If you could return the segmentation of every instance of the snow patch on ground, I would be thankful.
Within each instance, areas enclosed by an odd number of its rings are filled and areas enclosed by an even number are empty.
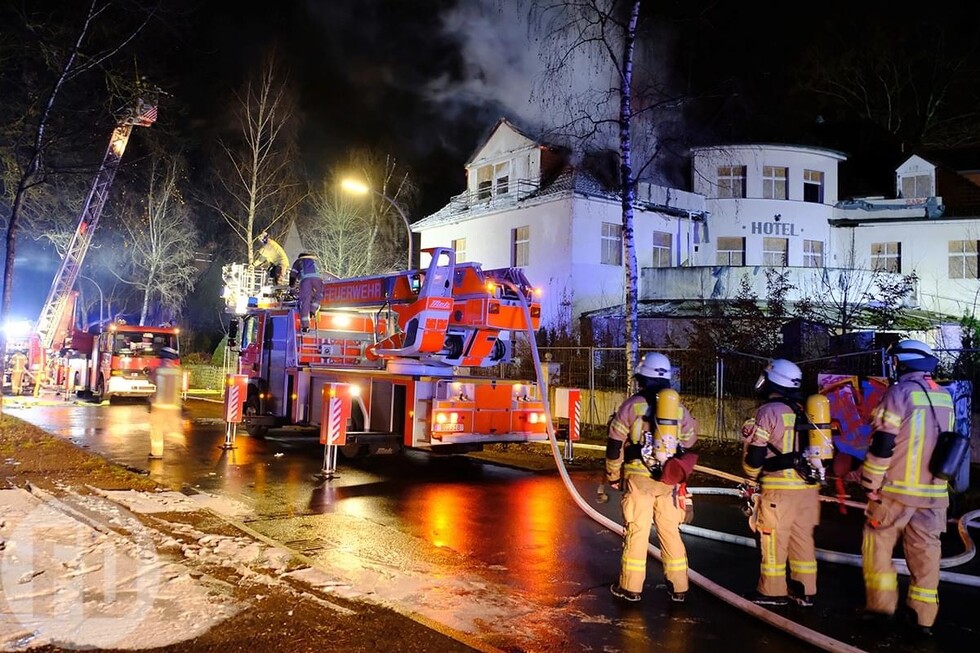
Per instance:
[[[0,490],[0,605],[0,650],[13,651],[48,645],[72,648],[106,648],[139,649],[165,646],[197,636],[236,613],[242,607],[226,593],[212,592],[211,580],[160,554],[152,538],[140,530],[123,536],[55,499],[42,500],[24,489]],[[101,523],[122,527],[126,517],[109,512]]]
[[[99,494],[121,505],[134,512],[142,514],[152,514],[170,512],[191,512],[204,509],[209,509],[229,517],[239,517],[251,514],[252,510],[248,505],[230,498],[199,492],[188,496],[180,492],[173,491],[150,493],[132,490],[118,491],[96,490]]]

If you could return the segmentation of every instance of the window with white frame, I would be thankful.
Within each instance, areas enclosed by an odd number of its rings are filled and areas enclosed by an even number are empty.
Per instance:
[[[932,196],[932,176],[928,174],[901,176],[901,186],[900,190],[902,198],[910,199],[917,198],[927,198]]]
[[[881,242],[881,243],[871,243],[871,270],[900,273],[901,271],[901,242]]]
[[[805,202],[818,203],[823,203],[824,199],[824,174],[822,171],[810,170],[804,170],[804,190],[803,199]]]
[[[601,264],[622,266],[622,225],[614,223],[603,222],[601,226]]]
[[[763,265],[774,267],[784,267],[788,265],[788,238],[766,237],[763,240]]]
[[[745,237],[719,237],[717,241],[716,264],[726,266],[743,266],[745,261]]]
[[[717,180],[718,190],[717,198],[744,198],[746,185],[746,166],[722,166],[718,168],[718,176]]]
[[[978,240],[954,240],[948,242],[948,275],[950,279],[979,279],[978,271]]]
[[[803,245],[803,267],[824,268],[824,242],[815,240],[804,240]]]
[[[511,258],[511,266],[516,267],[527,266],[529,263],[529,226],[523,226],[512,229]]]
[[[455,261],[458,263],[466,261],[466,238],[461,238],[452,240],[452,247],[455,252]]]
[[[488,165],[477,168],[477,198],[480,200],[488,200],[492,197],[493,179],[493,166]]]
[[[489,200],[497,196],[507,195],[510,191],[511,161],[507,161],[500,163],[484,165],[477,169],[477,200]]]
[[[768,199],[777,199],[784,200],[788,198],[787,191],[788,168],[784,167],[768,166],[763,166],[763,198]]]
[[[652,267],[657,268],[664,268],[672,266],[672,236],[669,232],[653,231],[653,250]]]

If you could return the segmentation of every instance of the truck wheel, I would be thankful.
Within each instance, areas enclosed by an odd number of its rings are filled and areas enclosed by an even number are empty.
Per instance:
[[[260,401],[257,390],[254,386],[249,388],[246,400],[243,409],[243,414],[246,418],[250,416],[256,416],[260,414]],[[250,437],[261,439],[265,438],[268,433],[268,426],[251,424],[246,420],[245,425],[246,431]]]
[[[100,374],[98,378],[95,391],[95,395],[98,399],[100,403],[103,401],[111,401],[111,395],[107,394],[105,388],[105,381],[103,375]]]
[[[268,432],[268,427],[259,425],[253,425],[246,422],[245,427],[247,432],[249,436],[258,439],[263,439],[267,436]]]
[[[370,447],[366,444],[353,443],[341,446],[340,449],[340,453],[345,459],[352,460],[357,460],[365,458],[370,454]]]

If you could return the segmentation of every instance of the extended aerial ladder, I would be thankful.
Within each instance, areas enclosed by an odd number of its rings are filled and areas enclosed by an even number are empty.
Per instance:
[[[35,328],[35,333],[42,353],[60,348],[71,332],[71,322],[75,295],[73,289],[107,199],[109,191],[134,126],[149,127],[157,120],[157,91],[148,91],[139,96],[120,118],[111,136],[104,158],[82,208],[75,231],[52,283]]]
[[[425,269],[401,271],[388,274],[325,281],[318,314],[309,333],[298,336],[299,360],[306,364],[372,366],[372,362],[384,360],[402,367],[409,361],[449,368],[460,366],[486,367],[510,358],[510,332],[522,332],[527,328],[518,293],[522,293],[529,306],[533,330],[539,327],[540,308],[535,291],[519,269],[511,268],[484,270],[476,262],[456,263],[453,249],[438,247],[427,250],[432,260]],[[246,266],[235,264],[225,267],[225,299],[228,312],[244,315],[248,308],[272,309],[285,308],[291,301],[281,302],[274,290],[261,288],[261,274],[256,275]]]
[[[225,311],[234,315],[231,342],[241,333],[241,345],[233,344],[240,372],[248,377],[244,411],[246,427],[255,436],[282,425],[316,425],[321,418],[324,392],[342,392],[352,400],[345,453],[407,447],[454,452],[475,450],[487,443],[525,441],[546,438],[542,403],[535,383],[479,374],[478,370],[511,360],[513,334],[539,328],[540,306],[537,293],[519,269],[484,270],[477,262],[456,263],[452,248],[430,248],[431,261],[425,268],[357,278],[324,280],[322,297],[310,329],[302,329],[297,303],[284,289],[265,285],[264,274],[240,263],[223,267]]]

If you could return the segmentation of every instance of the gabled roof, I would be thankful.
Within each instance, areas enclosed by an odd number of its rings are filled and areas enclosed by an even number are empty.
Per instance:
[[[524,131],[516,126],[508,119],[501,117],[485,134],[481,140],[479,145],[465,164],[467,167],[477,160],[479,154],[483,151],[486,146],[500,130],[507,129],[522,137],[532,143],[541,144],[538,140],[530,136]]]
[[[923,151],[917,154],[923,159],[936,166],[936,176],[937,194],[942,197],[945,208],[944,217],[980,216],[980,186],[962,174],[980,170],[980,150],[972,148],[960,148],[955,150],[945,150]]]

